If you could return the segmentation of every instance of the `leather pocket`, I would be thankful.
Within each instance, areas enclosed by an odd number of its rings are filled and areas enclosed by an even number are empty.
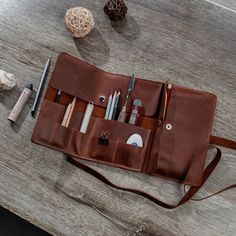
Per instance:
[[[129,137],[134,134],[139,134],[141,137],[143,141],[143,146],[147,146],[150,136],[151,130],[136,126],[112,120],[106,120],[102,118],[95,118],[91,121],[93,124],[90,129],[88,133],[93,136],[99,137],[100,135],[103,131],[107,131],[109,134],[109,140],[118,141],[122,143],[126,143]]]
[[[98,140],[100,139],[97,137],[93,137],[90,141],[89,145],[90,145],[89,149],[87,149],[87,153],[86,154],[89,158],[98,160],[104,162],[112,162],[116,149],[116,142],[112,140],[109,140],[108,144],[106,145],[99,144]]]
[[[53,102],[46,100],[44,100],[42,106],[40,114],[40,117],[47,119],[54,122],[55,123],[61,123],[65,112],[66,107],[63,105]]]
[[[79,130],[81,126],[82,121],[84,114],[85,113],[80,112],[76,112],[74,111],[72,115],[69,123],[69,127],[74,129]]]
[[[58,148],[63,148],[63,152],[64,151],[67,149],[67,145],[70,141],[70,139],[72,136],[72,129],[62,126],[59,124],[55,124],[55,126],[52,137],[50,141],[50,143],[53,147]]]
[[[113,162],[116,164],[117,164],[122,167],[127,167],[130,169],[137,170],[141,170],[143,165],[144,157],[145,159],[146,149],[141,147],[137,147],[124,143],[118,143],[117,146]]]
[[[116,148],[116,142],[111,140],[109,141],[108,145],[102,145],[98,143],[99,138],[98,137],[94,137],[90,135],[84,134],[74,130],[73,133],[71,140],[71,143],[68,151],[75,154],[75,155],[87,160],[96,160],[100,162],[112,162],[113,158]]]
[[[44,100],[42,106],[41,110],[37,123],[33,132],[32,139],[35,143],[39,143],[43,144],[47,146],[50,144],[53,133],[56,126],[56,122],[60,124],[63,118],[66,107],[63,105],[46,100]]]
[[[187,172],[188,176],[187,183],[193,185],[199,185],[201,182],[205,159],[207,152],[207,148],[209,144],[210,132],[214,113],[215,103],[215,95],[182,88],[174,86],[172,89],[168,108],[165,122],[158,128],[159,135],[155,137],[153,144],[152,152],[155,156],[154,168],[152,172],[153,175],[161,175],[173,179],[181,181],[185,180]],[[194,167],[195,173],[189,173],[188,174],[188,169],[194,162]],[[158,154],[156,154],[158,145]]]
[[[109,162],[113,165],[128,169],[137,170],[141,170],[144,162],[145,156],[149,141],[151,130],[121,122],[110,120],[105,120],[101,118],[94,118],[94,123],[90,130],[90,134],[93,138],[83,144],[85,148],[89,142],[90,148],[87,153],[84,153],[87,157],[105,162]],[[138,134],[142,137],[143,143],[143,148],[135,147],[126,143],[129,137],[134,134]],[[102,145],[98,143],[98,138],[103,131],[105,131],[109,133],[108,141],[109,139],[108,145]]]
[[[71,143],[69,148],[70,148],[69,152],[72,153],[73,153],[77,156],[87,156],[88,152],[89,154],[90,146],[90,141],[92,138],[91,136],[87,135],[76,130],[73,130],[72,138],[71,139]]]
[[[101,118],[97,118],[93,117],[91,120],[91,125],[86,134],[83,134],[74,129],[68,151],[74,155],[79,156],[84,159],[113,165],[128,169],[137,170],[141,170],[143,165],[150,135],[151,130],[115,121],[105,120]],[[130,136],[135,133],[140,134],[143,140],[143,147],[141,148],[126,144],[126,142]],[[107,145],[100,144],[98,141],[100,136],[103,131],[109,132],[108,143]]]
[[[54,130],[55,124],[53,121],[40,117],[39,116],[37,124],[34,131],[32,138],[33,141],[37,143],[39,142],[40,143],[49,144]]]
[[[111,120],[105,120],[102,118],[91,117],[87,132],[86,134],[80,133],[79,131],[84,114],[80,112],[74,112],[68,127],[61,126],[61,122],[63,118],[65,110],[65,106],[45,100],[43,105],[43,109],[41,113],[34,132],[33,141],[55,149],[71,155],[80,157],[87,160],[90,160],[113,165],[129,169],[137,170],[141,170],[142,168],[147,148],[151,132],[151,130],[136,126],[130,125],[129,124]],[[126,144],[129,137],[134,134],[138,134],[142,137],[143,143],[143,148],[137,148]],[[107,131],[109,134],[108,141],[108,145],[103,145],[98,142],[100,136],[103,131]]]

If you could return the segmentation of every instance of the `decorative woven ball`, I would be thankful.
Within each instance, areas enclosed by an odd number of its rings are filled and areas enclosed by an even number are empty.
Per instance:
[[[83,7],[73,7],[75,8],[68,9],[64,18],[65,25],[67,29],[72,35],[73,37],[78,38],[83,37],[86,35],[93,29],[94,25],[94,20],[92,15],[90,11],[87,9]]]
[[[125,16],[127,12],[128,9],[123,0],[109,0],[104,7],[104,11],[112,21],[119,21],[126,17]]]

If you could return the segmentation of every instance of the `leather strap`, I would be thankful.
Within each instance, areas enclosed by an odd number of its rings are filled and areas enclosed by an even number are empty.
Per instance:
[[[113,183],[110,181],[104,176],[95,170],[88,166],[78,161],[77,158],[69,157],[67,157],[67,160],[81,169],[87,172],[100,180],[110,186],[117,189],[133,193],[135,193],[148,199],[158,205],[168,209],[173,209],[185,203],[190,200],[199,201],[206,199],[220,193],[233,188],[236,188],[236,184],[231,185],[225,188],[220,190],[217,192],[205,197],[198,199],[194,199],[192,198],[195,194],[203,185],[211,174],[219,162],[221,158],[221,151],[220,149],[216,147],[217,151],[216,155],[215,156],[205,169],[203,173],[203,180],[200,186],[191,186],[188,191],[185,191],[185,193],[181,200],[176,204],[169,204],[160,200],[149,194],[143,191],[141,191],[137,189],[122,187]],[[236,142],[231,140],[226,139],[221,137],[213,136],[211,136],[210,140],[210,144],[220,145],[220,146],[228,148],[235,149],[236,151]]]
[[[210,144],[213,144],[228,148],[236,150],[236,142],[231,140],[216,136],[211,135],[210,140]]]
[[[77,158],[69,157],[67,157],[67,160],[81,169],[87,172],[100,180],[110,186],[117,189],[133,193],[135,193],[148,199],[158,205],[168,209],[172,209],[177,207],[185,203],[191,199],[194,195],[202,186],[206,181],[219,162],[221,158],[221,150],[217,147],[217,152],[214,158],[210,163],[205,169],[203,173],[203,180],[201,184],[201,185],[194,187],[196,186],[191,186],[189,189],[182,198],[177,204],[169,204],[162,201],[147,193],[146,192],[131,188],[122,187],[111,182],[104,176],[95,170],[84,164],[78,161]]]
[[[210,139],[210,144],[218,145],[224,147],[236,150],[236,142],[231,140],[216,136],[211,136]],[[200,201],[206,199],[223,192],[233,188],[236,188],[236,184],[232,184],[214,193],[209,195],[202,198],[198,198],[198,199],[191,198],[191,200],[196,201]]]

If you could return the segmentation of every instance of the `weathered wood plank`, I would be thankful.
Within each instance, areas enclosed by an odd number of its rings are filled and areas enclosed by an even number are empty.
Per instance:
[[[236,13],[236,2],[233,0],[205,0],[220,7],[233,12]]]
[[[106,1],[83,0],[79,3],[73,0],[49,1],[44,0],[40,1],[30,0],[12,1],[0,0],[1,5],[0,12],[0,68],[13,73],[17,76],[18,87],[12,91],[0,93],[0,204],[40,227],[55,235],[202,235],[234,235],[236,228],[235,189],[201,202],[191,202],[173,211],[165,210],[138,196],[113,189],[66,162],[62,154],[31,143],[30,138],[35,122],[28,114],[30,108],[29,104],[18,124],[11,126],[6,119],[24,85],[32,81],[37,88],[44,63],[48,55],[52,55],[54,64],[59,52],[66,51],[102,68],[109,71],[127,74],[135,73],[145,79],[164,81],[171,79],[174,83],[216,93],[218,97],[218,104],[213,130],[215,134],[235,139],[236,125],[236,100],[235,85],[236,65],[236,13],[202,0],[145,0],[127,1],[129,12],[126,20],[119,26],[113,27],[101,9]],[[140,188],[167,201],[176,202],[183,192],[177,183],[93,163],[87,163],[115,182],[127,186]],[[95,19],[95,30],[85,38],[74,41],[64,29],[63,17],[67,9],[78,4],[90,9]],[[203,196],[234,182],[236,175],[235,152],[223,148],[223,160],[198,195]]]

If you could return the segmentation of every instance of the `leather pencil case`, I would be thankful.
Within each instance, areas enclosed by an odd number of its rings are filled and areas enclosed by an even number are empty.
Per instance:
[[[218,163],[221,154],[218,148],[216,156],[206,169],[204,169],[207,152],[211,143],[234,148],[236,147],[235,142],[211,136],[211,132],[216,104],[216,95],[209,93],[172,85],[167,107],[165,98],[166,84],[137,78],[131,97],[142,101],[143,109],[136,125],[120,122],[116,120],[108,120],[104,119],[107,102],[110,93],[118,88],[122,91],[119,111],[124,102],[130,77],[106,72],[77,58],[66,53],[61,53],[58,58],[47,88],[39,115],[32,136],[32,142],[63,152],[70,156],[69,161],[87,171],[111,186],[139,194],[166,208],[173,208],[189,200],[202,185]],[[126,189],[113,184],[98,172],[81,163],[78,159],[83,159],[125,169],[162,177],[192,186],[177,205],[171,205],[161,202],[149,194],[133,189]],[[86,134],[79,131],[86,107],[89,102],[93,102],[94,108]],[[76,104],[68,127],[62,126],[62,121],[68,104],[72,101],[76,96]],[[127,144],[127,139],[133,134],[139,134],[143,141],[143,147],[137,147]],[[100,145],[99,140],[100,134],[105,131],[110,132],[108,145]],[[54,102],[58,89],[62,92],[59,103]],[[127,113],[130,113],[132,99],[127,106]],[[166,108],[164,117],[164,108]]]

